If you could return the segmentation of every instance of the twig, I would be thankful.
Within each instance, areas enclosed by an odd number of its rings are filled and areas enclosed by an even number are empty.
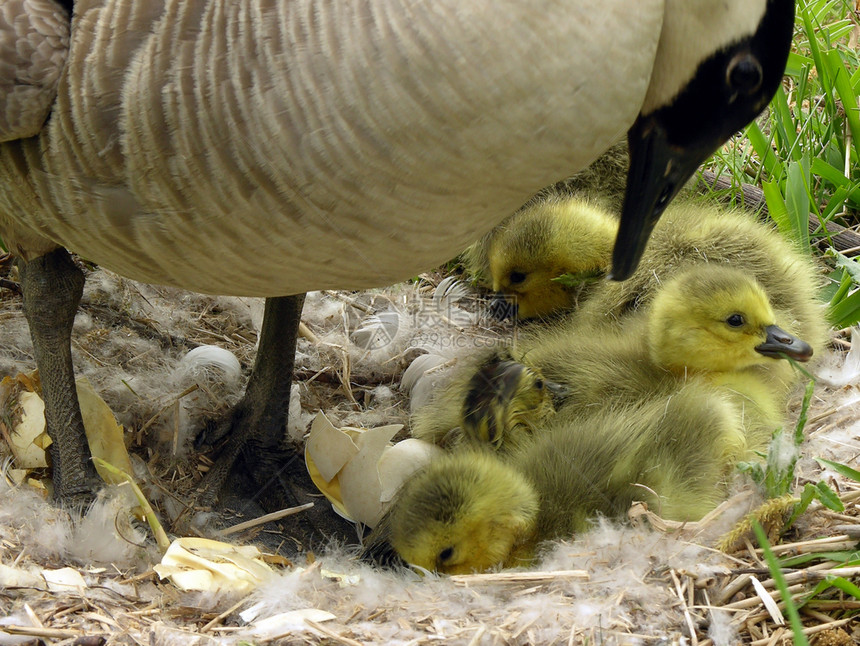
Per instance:
[[[65,629],[48,628],[44,627],[41,628],[29,626],[5,625],[1,627],[5,633],[55,639],[70,638],[78,637],[84,635],[84,632]]]
[[[136,433],[141,434],[146,430],[165,412],[184,397],[199,389],[199,385],[195,384],[190,386],[173,398],[149,419]]]
[[[691,642],[692,646],[698,646],[698,641],[696,628],[689,611],[688,605],[684,596],[680,581],[674,570],[670,570],[670,575],[674,584],[676,592],[683,608],[683,612],[690,634]]]
[[[750,584],[752,574],[744,573],[736,578],[725,586],[715,599],[714,602],[716,606],[720,606],[733,597],[737,593]]]
[[[300,337],[304,338],[309,341],[315,345],[319,344],[321,340],[317,336],[305,323],[300,321],[298,329],[298,333]]]
[[[789,552],[796,552],[798,554],[809,553],[813,553],[821,551],[835,551],[833,544],[849,542],[853,545],[857,541],[851,541],[847,534],[843,534],[834,536],[823,538],[784,544],[774,546],[772,549],[775,554],[783,554]],[[761,554],[762,550],[759,548],[755,550],[757,554]]]
[[[757,596],[752,596],[738,601],[723,605],[722,608],[736,610],[753,608],[759,605],[763,605],[761,599]],[[805,584],[801,583],[789,586],[788,590],[792,594],[805,591]],[[772,597],[779,594],[779,592],[775,590],[771,590],[767,593]]]
[[[541,583],[563,579],[577,579],[590,580],[590,574],[584,570],[560,570],[553,572],[506,572],[479,574],[453,575],[448,578],[454,583],[460,585],[491,583]]]
[[[220,536],[227,536],[270,522],[307,510],[314,506],[313,501],[302,505],[273,512],[232,526],[228,528],[215,532]]]
[[[345,637],[310,619],[305,618],[305,622],[311,627],[329,637],[347,646],[364,646],[361,642]]]
[[[373,308],[366,305],[338,292],[329,290],[325,290],[324,293],[329,296],[333,297],[367,314],[373,314],[374,312]]]
[[[199,632],[203,633],[207,632],[226,618],[247,602],[247,598],[243,598],[235,604],[214,618],[201,628]]]

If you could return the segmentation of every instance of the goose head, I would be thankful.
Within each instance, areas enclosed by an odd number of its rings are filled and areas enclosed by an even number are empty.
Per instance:
[[[465,451],[448,455],[433,462],[404,485],[389,513],[390,543],[403,560],[411,564],[439,573],[458,574],[486,570],[504,563],[517,545],[527,540],[533,532],[538,509],[538,496],[533,487],[517,470],[484,451]]]
[[[525,319],[544,316],[558,310],[569,309],[576,302],[578,295],[588,284],[605,275],[609,265],[613,241],[618,226],[616,218],[580,199],[555,197],[532,204],[514,215],[493,235],[488,246],[489,265],[494,291],[514,309],[518,317]]]
[[[505,360],[490,362],[479,368],[469,382],[461,416],[461,426],[467,436],[482,443],[488,443],[497,449],[506,444],[515,445],[518,439],[511,434],[519,427],[530,430],[553,413],[553,395],[561,394],[562,386],[543,378],[539,371],[514,361]]]
[[[739,269],[708,265],[701,265],[680,274],[666,283],[655,296],[650,310],[648,335],[651,355],[656,363],[674,371],[715,372],[739,371],[757,365],[766,364],[782,357],[789,357],[799,361],[807,361],[812,355],[812,348],[805,342],[775,325],[775,316],[766,293],[758,283]]]
[[[638,118],[628,132],[631,160],[618,236],[614,248],[611,277],[619,281],[629,277],[637,265],[651,230],[668,204],[704,160],[735,132],[754,119],[769,102],[782,78],[792,37],[794,20],[794,0],[731,0],[724,2],[705,0],[666,0],[663,25],[648,90]]]

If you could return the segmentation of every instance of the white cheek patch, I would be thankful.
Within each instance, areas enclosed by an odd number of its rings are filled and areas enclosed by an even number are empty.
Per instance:
[[[716,2],[712,0],[667,0],[663,26],[654,67],[645,101],[642,106],[642,114],[646,115],[670,103],[685,85],[693,78],[700,63],[719,50],[755,33],[765,13],[767,0],[729,0],[725,2]]]

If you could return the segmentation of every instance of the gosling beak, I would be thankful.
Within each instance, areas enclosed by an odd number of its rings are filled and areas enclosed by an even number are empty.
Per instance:
[[[806,362],[812,357],[813,353],[811,346],[802,340],[786,332],[774,324],[765,328],[766,334],[766,341],[755,348],[757,352],[765,356],[776,358],[784,358],[785,356],[802,362]]]
[[[553,403],[558,404],[564,400],[569,394],[570,390],[567,386],[545,379],[544,384],[545,387],[551,395]]]
[[[651,232],[665,209],[695,171],[712,151],[707,144],[682,147],[670,143],[666,130],[655,114],[646,117],[640,116],[628,132],[630,161],[624,201],[619,228],[614,247],[610,279],[620,281],[629,278],[638,265]]]

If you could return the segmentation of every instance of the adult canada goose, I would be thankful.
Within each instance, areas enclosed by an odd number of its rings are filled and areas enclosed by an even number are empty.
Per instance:
[[[581,531],[596,512],[620,517],[634,499],[645,500],[667,518],[695,521],[712,508],[722,495],[725,480],[737,461],[765,447],[784,416],[785,399],[755,371],[783,354],[805,361],[812,351],[808,345],[777,328],[765,291],[741,270],[703,264],[676,275],[656,295],[651,308],[626,324],[623,331],[603,329],[586,321],[539,332],[524,344],[521,360],[551,369],[570,391],[555,415],[509,451],[507,461],[471,446],[433,464],[404,485],[386,519],[368,542],[378,550],[385,539],[404,560],[429,569],[455,573],[517,563],[517,559],[528,558],[540,541]],[[531,515],[533,495],[538,496],[537,510]],[[498,492],[492,483],[511,483]],[[521,485],[523,475],[532,488]]]
[[[627,131],[633,157],[613,275],[619,279],[631,273],[655,219],[704,157],[762,110],[781,80],[793,28],[793,0],[649,0],[632,5],[621,0],[545,0],[541,3],[436,0],[413,3],[228,0],[79,0],[74,3],[69,50],[48,120],[37,136],[5,143],[0,148],[0,238],[21,260],[22,288],[45,398],[57,497],[67,500],[88,492],[95,480],[72,382],[69,334],[83,279],[62,247],[131,278],[210,293],[289,298],[268,301],[255,372],[234,415],[232,435],[207,479],[205,501],[214,497],[240,453],[262,488],[279,466],[302,293],[309,289],[370,287],[398,281],[448,259],[547,184],[580,169]],[[20,37],[4,13],[0,39]],[[53,0],[26,0],[26,13]]]

